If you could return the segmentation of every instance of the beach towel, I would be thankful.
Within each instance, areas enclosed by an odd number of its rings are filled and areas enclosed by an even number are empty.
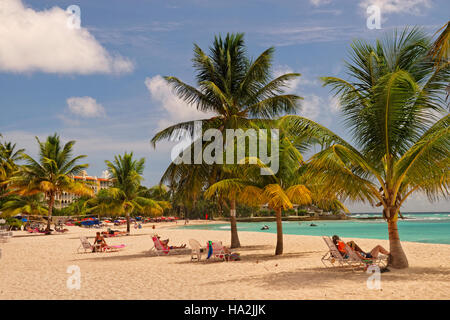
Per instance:
[[[241,260],[240,255],[240,253],[231,253],[228,258],[229,261],[239,261]]]
[[[127,245],[122,244],[120,245],[113,245],[109,247],[118,248],[123,248]]]
[[[212,241],[208,241],[207,243],[208,247],[207,249],[208,253],[207,258],[208,259],[212,256],[213,252]]]

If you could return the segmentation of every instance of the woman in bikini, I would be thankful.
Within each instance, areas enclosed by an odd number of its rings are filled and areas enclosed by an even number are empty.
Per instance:
[[[361,249],[354,241],[350,241],[346,244],[354,251],[355,251],[358,256],[363,259],[367,259],[378,258],[379,253],[386,254],[384,255],[388,255],[391,253],[388,251],[380,245],[375,246],[370,252],[366,252]],[[347,252],[345,249],[345,244],[344,242],[340,240],[339,236],[335,235],[332,238],[333,242],[336,246],[341,254],[345,257],[347,256],[348,258]]]
[[[103,247],[104,248],[108,246],[104,238],[100,233],[101,232],[97,232],[96,235],[94,242],[94,247],[93,252],[98,251],[103,251]]]

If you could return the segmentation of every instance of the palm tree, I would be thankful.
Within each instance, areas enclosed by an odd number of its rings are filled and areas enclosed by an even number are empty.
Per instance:
[[[89,196],[83,196],[78,198],[71,202],[68,206],[63,209],[64,215],[77,216],[85,216],[87,213],[88,205],[87,207],[89,200],[93,199]],[[101,189],[99,192],[102,191]]]
[[[156,200],[161,201],[169,201],[170,197],[170,195],[168,189],[165,185],[161,184],[159,184],[148,188],[144,187],[146,186],[141,186],[141,187],[143,191],[143,196]]]
[[[201,196],[206,181],[208,181],[209,176],[213,170],[209,166],[202,164],[198,165],[196,164],[188,165],[184,164],[176,165],[171,164],[164,173],[161,179],[161,183],[167,182],[173,186],[171,191],[172,193],[172,200],[174,204],[176,203],[181,205],[185,211],[185,218],[189,219],[189,211],[194,210],[198,200]]]
[[[88,167],[88,164],[77,164],[78,160],[87,157],[83,155],[77,156],[72,158],[72,151],[75,141],[69,141],[61,148],[59,135],[55,134],[53,136],[49,136],[45,142],[42,142],[36,137],[39,147],[39,161],[37,161],[27,154],[23,153],[21,155],[27,164],[19,166],[18,172],[8,180],[12,194],[25,195],[33,195],[39,193],[44,194],[48,209],[48,217],[47,230],[51,229],[50,228],[53,207],[55,202],[55,197],[65,191],[78,195],[92,195],[92,190],[83,183],[79,182],[75,182],[72,176],[79,174],[82,170]]]
[[[450,118],[445,109],[445,89],[448,84],[449,74],[448,66],[436,69],[428,54],[430,47],[430,38],[417,28],[406,29],[400,33],[396,32],[382,41],[377,41],[375,46],[363,41],[355,41],[352,46],[352,62],[346,64],[350,80],[331,77],[323,77],[324,85],[331,86],[340,99],[341,112],[355,141],[355,147],[326,128],[308,119],[295,116],[285,116],[283,125],[295,135],[316,136],[323,149],[311,158],[307,163],[306,179],[317,182],[327,190],[337,191],[339,197],[353,201],[360,201],[383,207],[383,216],[388,225],[390,248],[390,266],[397,268],[408,268],[408,261],[400,242],[397,223],[401,207],[411,194],[418,192],[426,193],[430,200],[435,200],[442,196],[448,196],[450,155]]]
[[[13,195],[4,203],[0,209],[5,216],[11,216],[23,213],[29,215],[33,215],[40,216],[48,214],[48,208],[44,205],[43,196],[41,193],[31,195],[27,196],[23,196]]]
[[[437,66],[442,63],[448,65],[449,60],[450,56],[450,21],[435,33],[437,33],[442,30],[442,33],[438,36],[436,40],[432,46],[430,52],[433,59],[434,59]]]
[[[247,57],[243,34],[228,34],[223,40],[221,36],[215,38],[208,56],[199,46],[194,43],[194,52],[193,65],[196,71],[197,87],[189,85],[172,76],[164,78],[172,86],[178,96],[201,111],[213,113],[213,117],[201,120],[203,130],[214,128],[219,130],[223,133],[227,129],[245,129],[253,127],[256,119],[270,119],[285,113],[292,113],[297,111],[300,97],[296,95],[283,93],[283,89],[289,81],[301,75],[296,73],[288,73],[272,79],[271,70],[274,48],[272,47],[266,50],[256,59],[252,60]],[[154,146],[161,140],[173,138],[178,134],[180,129],[188,130],[192,134],[194,130],[194,121],[188,121],[168,127],[156,134],[151,141]],[[200,177],[207,177],[202,182],[202,186],[209,185],[221,179],[221,168],[217,165],[208,165],[200,171],[210,171]],[[235,201],[232,201],[230,218],[231,230],[231,248],[240,247],[236,224]],[[172,163],[168,170],[172,176],[182,177],[182,174],[171,174],[175,171],[181,170],[185,177],[189,177],[188,169],[197,170],[192,166],[183,164],[179,165]],[[194,189],[196,193],[200,189]],[[227,141],[223,140],[224,146]]]
[[[303,160],[300,150],[304,150],[304,143],[303,139],[291,139],[282,132],[280,136],[279,159],[279,168],[276,173],[271,171],[260,159],[256,159],[256,165],[245,164],[241,164],[232,169],[238,170],[238,173],[233,175],[239,178],[224,179],[210,186],[205,192],[205,196],[210,198],[217,194],[224,196],[231,199],[238,199],[240,202],[255,206],[260,206],[266,203],[269,208],[275,210],[276,214],[277,234],[277,242],[275,255],[282,255],[283,249],[282,210],[292,209],[294,204],[301,205],[306,205],[312,203],[312,196],[311,192],[305,185],[301,183],[299,172],[302,170]],[[263,168],[272,173],[267,175],[260,175],[260,169]]]
[[[161,213],[167,205],[166,202],[161,202],[150,199],[143,196],[146,191],[141,188],[142,174],[144,169],[145,157],[138,160],[133,159],[133,153],[126,153],[122,155],[115,156],[113,162],[106,160],[105,162],[112,176],[112,181],[113,185],[102,193],[100,197],[94,198],[90,203],[94,206],[89,211],[106,212],[111,212],[117,214],[125,214],[127,221],[127,232],[130,233],[130,213],[134,211],[143,212],[147,210],[156,210]]]
[[[94,197],[84,202],[82,207],[86,214],[95,214],[98,216],[106,216],[112,214],[112,207],[113,199],[108,189],[101,189]]]
[[[433,44],[430,51],[430,55],[435,63],[435,68],[438,69],[449,66],[450,60],[450,21],[435,33],[436,34],[443,30],[441,34],[437,38]],[[447,93],[447,100],[450,94],[450,84],[448,84],[446,89]]]
[[[4,192],[7,187],[6,182],[13,174],[17,169],[17,161],[21,160],[21,154],[26,150],[22,149],[16,150],[16,144],[12,144],[11,142],[4,142],[0,144],[0,192]]]

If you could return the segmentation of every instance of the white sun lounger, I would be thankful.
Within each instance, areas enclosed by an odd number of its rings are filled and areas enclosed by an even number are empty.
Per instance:
[[[80,236],[80,239],[81,243],[77,250],[77,252],[81,252],[79,251],[84,250],[84,253],[89,252],[93,252],[94,250],[94,246],[90,244],[86,237],[82,236]]]
[[[353,269],[364,268],[371,264],[375,264],[382,268],[387,266],[387,259],[381,256],[377,259],[361,259],[345,242],[345,249],[347,253],[345,256],[342,255],[334,244],[331,238],[325,236],[321,238],[323,238],[329,249],[329,251],[323,256],[321,260],[325,267],[337,267],[335,266],[344,267],[350,267]]]
[[[79,252],[84,249],[84,253],[89,252],[116,252],[120,250],[121,249],[125,248],[125,245],[112,245],[114,246],[109,245],[105,246],[102,249],[101,245],[91,245],[87,238],[83,236],[80,236],[81,245],[79,247],[77,251],[78,252]]]
[[[198,241],[194,239],[190,239],[189,242],[189,244],[191,248],[191,261],[200,261],[201,259],[203,249]]]
[[[350,258],[348,257],[343,257],[333,242],[331,238],[324,236],[323,235],[323,239],[327,245],[329,249],[329,250],[321,259],[321,260],[325,267],[333,267],[340,266],[338,267],[352,266],[352,261],[348,259]]]
[[[13,233],[11,232],[2,230],[1,232],[0,230],[0,242],[6,243],[7,242],[8,242],[13,235]]]
[[[380,254],[377,258],[362,258],[344,242],[345,244],[345,248],[348,254],[349,258],[355,266],[356,265],[357,265],[364,268],[370,265],[377,265],[378,267],[383,268],[387,267],[388,261],[388,256]]]

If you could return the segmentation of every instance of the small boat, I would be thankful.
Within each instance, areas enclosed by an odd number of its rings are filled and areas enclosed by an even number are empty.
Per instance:
[[[267,230],[270,228],[266,225],[265,225],[260,229],[263,230]]]
[[[312,223],[309,225],[313,227],[318,226],[316,224]]]

